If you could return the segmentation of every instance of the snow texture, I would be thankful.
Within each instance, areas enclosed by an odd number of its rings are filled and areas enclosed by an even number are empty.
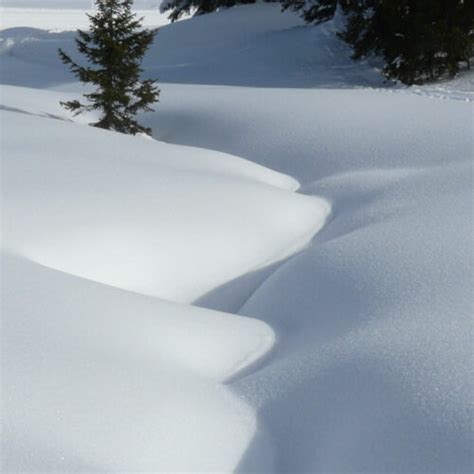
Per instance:
[[[306,26],[293,13],[280,14],[278,5],[260,4],[238,7],[160,27],[156,43],[146,60],[146,74],[159,77],[163,93],[155,112],[140,119],[153,129],[154,139],[127,137],[86,127],[93,117],[71,118],[57,103],[78,96],[83,90],[57,61],[56,50],[60,46],[72,52],[74,33],[41,31],[10,16],[11,28],[0,32],[1,87],[3,260],[2,345],[3,471],[174,472],[473,472],[473,462],[473,231],[474,73],[467,73],[438,85],[408,88],[384,83],[374,62],[353,63],[330,23],[318,28]],[[65,11],[58,29],[68,30]]]

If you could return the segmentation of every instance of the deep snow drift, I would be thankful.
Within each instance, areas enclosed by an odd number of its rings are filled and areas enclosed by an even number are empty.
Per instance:
[[[8,255],[2,259],[5,278],[2,303],[3,395],[2,472],[138,472],[204,471],[231,472],[240,460],[257,428],[253,411],[218,382],[250,363],[272,346],[272,330],[260,322],[174,304],[106,286],[36,264],[20,256]]]
[[[306,28],[294,14],[280,14],[277,5],[249,5],[163,27],[147,60],[147,73],[161,77],[163,93],[156,112],[143,118],[160,142],[120,136],[84,127],[88,116],[71,123],[56,102],[79,94],[82,88],[66,75],[56,56],[56,47],[72,48],[72,35],[18,28],[1,32],[2,83],[2,127],[4,246],[3,360],[4,468],[11,470],[314,472],[471,472],[473,464],[472,402],[473,384],[472,333],[473,126],[472,73],[435,86],[404,88],[385,85],[372,65],[351,63],[347,49],[334,36],[333,25]],[[195,302],[201,309],[175,302]]]
[[[322,200],[287,192],[298,186],[293,179],[229,155],[103,132],[86,127],[30,115],[33,108],[49,117],[48,104],[58,107],[61,95],[50,93],[36,94],[36,100],[27,100],[35,91],[4,87],[6,109],[3,113],[4,153],[3,221],[5,225],[4,246],[9,250],[56,269],[125,289],[182,302],[190,302],[229,280],[285,257],[304,246],[325,221],[329,206]],[[36,151],[34,161],[30,156],[32,148]],[[28,102],[29,109],[22,109],[23,102]],[[22,130],[29,130],[27,141]]]
[[[4,469],[8,471],[124,471],[199,471],[228,472],[235,469],[257,430],[254,412],[219,383],[250,367],[273,347],[274,332],[262,322],[163,301],[189,302],[241,275],[281,259],[300,249],[321,228],[330,209],[325,200],[293,193],[298,184],[294,179],[230,155],[119,135],[68,122],[58,106],[60,94],[6,86],[2,88],[2,198],[4,291],[3,296],[3,349]]]

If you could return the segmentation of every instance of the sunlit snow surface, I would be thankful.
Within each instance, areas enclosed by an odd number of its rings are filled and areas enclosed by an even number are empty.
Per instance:
[[[73,31],[78,25],[76,12],[63,10],[58,25],[52,16],[1,16],[10,28],[0,32],[1,87],[3,268],[2,349],[3,472],[140,472],[472,472],[473,462],[472,405],[473,382],[472,329],[473,129],[473,73],[436,85],[408,88],[383,83],[374,62],[352,63],[347,48],[334,37],[334,24],[306,28],[294,14],[280,14],[278,5],[249,5],[162,27],[145,62],[147,75],[161,78],[162,96],[155,112],[140,119],[153,129],[154,140],[126,137],[86,127],[93,116],[72,118],[58,105],[59,100],[78,97],[82,89],[57,61],[57,47],[73,52]]]
[[[9,8],[0,3],[0,25],[2,29],[23,26],[45,29],[54,32],[58,32],[67,30],[84,29],[88,27],[88,19],[85,13],[93,13],[90,8],[79,9],[67,8],[57,8],[53,9],[49,8],[19,8],[15,5]],[[156,9],[154,10],[137,10],[137,14],[144,19],[143,26],[150,28],[155,28],[170,23],[166,15],[161,13]]]

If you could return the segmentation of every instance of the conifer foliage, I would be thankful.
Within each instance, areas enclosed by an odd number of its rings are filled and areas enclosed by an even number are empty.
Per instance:
[[[60,58],[83,83],[91,84],[96,87],[92,93],[83,94],[88,104],[83,104],[77,100],[60,103],[67,109],[76,114],[87,111],[97,111],[101,114],[100,121],[91,125],[101,128],[134,135],[138,133],[151,134],[151,130],[136,123],[135,117],[139,111],[152,111],[151,105],[159,99],[159,89],[153,79],[140,80],[142,74],[141,61],[147,50],[154,40],[155,32],[143,30],[141,26],[142,19],[137,17],[132,11],[133,0],[95,0],[96,11],[90,17],[90,31],[78,30],[77,49],[87,60],[88,65],[82,66],[73,61],[63,50],[59,50]]]
[[[346,17],[345,29],[339,35],[353,47],[353,58],[358,59],[374,54],[379,55],[384,63],[383,71],[386,77],[396,79],[408,84],[422,83],[446,76],[454,76],[463,64],[469,67],[469,60],[474,54],[474,0],[282,0],[284,7],[299,11],[307,22],[319,23],[332,19],[338,8]]]
[[[284,10],[289,9],[296,11],[301,11],[305,22],[318,24],[329,20],[333,18],[336,12],[338,5],[346,2],[338,0],[281,0],[282,5]]]
[[[240,4],[248,4],[255,3],[257,0],[163,0],[159,9],[163,12],[169,11],[170,13],[169,18],[173,21],[179,19],[182,15],[191,13],[195,15],[200,15],[212,12],[222,8],[228,8]],[[267,2],[275,2],[279,0],[264,0]]]

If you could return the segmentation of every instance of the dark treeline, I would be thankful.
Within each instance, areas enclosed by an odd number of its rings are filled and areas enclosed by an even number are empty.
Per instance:
[[[383,62],[383,72],[386,77],[408,84],[417,84],[445,77],[452,77],[463,67],[470,67],[470,59],[474,54],[474,0],[281,0],[283,9],[289,9],[300,13],[307,23],[316,24],[331,20],[337,12],[345,16],[346,21],[338,35],[352,47],[354,60],[374,55],[379,56]],[[162,7],[164,11],[169,11],[171,19],[176,20],[184,13],[202,14],[244,3],[254,3],[254,0],[168,0]]]

